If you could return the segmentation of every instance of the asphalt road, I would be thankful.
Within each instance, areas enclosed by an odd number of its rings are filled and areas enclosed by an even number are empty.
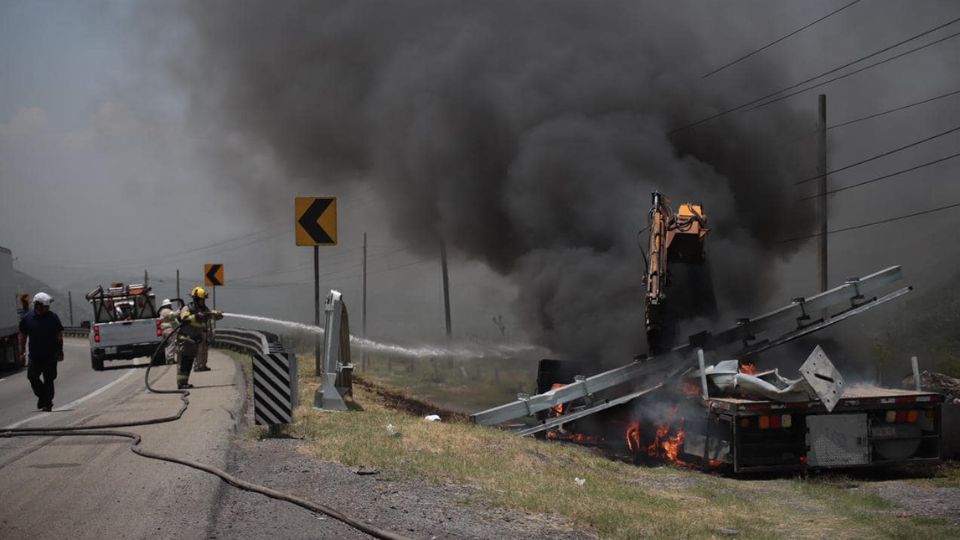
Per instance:
[[[92,369],[89,356],[89,345],[86,339],[68,339],[64,343],[64,361],[58,365],[58,376],[55,382],[56,394],[54,401],[56,409],[61,410],[67,405],[124,377],[131,378],[143,373],[137,369],[130,369],[134,365],[134,361],[116,361],[106,362],[107,369],[97,372]],[[0,373],[0,427],[9,427],[37,415],[36,399],[30,387],[25,368],[15,372]],[[141,358],[140,362],[145,366],[146,360]]]
[[[131,453],[127,439],[99,437],[0,438],[0,539],[37,538],[207,538],[213,532],[212,524],[223,485],[218,478],[175,464],[147,459]],[[38,413],[23,371],[0,382],[1,403],[5,408],[0,426],[30,420],[21,427],[87,425],[161,417],[175,413],[181,404],[178,396],[147,393],[143,385],[144,368],[118,369],[97,373],[90,368],[84,341],[69,341],[57,385],[56,407],[52,413]],[[190,407],[180,421],[125,429],[142,434],[144,448],[226,469],[230,442],[242,404],[242,384],[235,362],[213,350],[208,361],[213,371],[191,375],[191,381],[196,387],[190,394]],[[176,385],[173,365],[152,369],[151,378],[155,387],[169,389]]]

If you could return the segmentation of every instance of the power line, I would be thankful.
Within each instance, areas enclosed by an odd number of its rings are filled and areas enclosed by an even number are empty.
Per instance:
[[[832,83],[845,78],[850,77],[877,66],[903,57],[916,52],[960,36],[960,31],[934,41],[885,59],[844,74],[821,82],[799,90],[769,100],[751,108],[750,111],[758,109],[774,103],[780,102],[789,98]]]
[[[955,95],[960,94],[960,90],[956,90],[926,99],[890,109],[865,116],[829,126],[825,129],[830,130],[842,127],[874,118],[920,105]]]
[[[803,31],[828,18],[858,3],[861,0],[855,0],[801,27],[751,52],[717,68],[710,72],[702,76],[702,78],[707,78],[752,56]]]
[[[952,204],[908,214],[848,227],[828,231],[827,234],[834,234],[873,226],[897,221],[920,216],[934,213],[954,208],[960,207],[960,202]],[[813,234],[781,240],[777,243],[786,243],[818,237],[822,233],[815,233]]]
[[[955,95],[960,94],[960,90],[956,90],[929,98],[907,104],[858,118],[827,126],[827,131],[879,117],[916,106],[924,104]],[[778,144],[778,148],[792,144],[817,134],[818,130],[813,129],[803,132],[792,138],[784,140]]]
[[[306,268],[312,267],[313,262],[310,262],[285,269],[254,274],[233,279],[234,283],[241,282],[270,275],[271,276],[284,275],[298,272]],[[370,261],[378,260],[396,253],[403,251],[407,251],[407,247],[400,247],[387,252],[373,254],[367,259]],[[358,262],[346,259],[340,259],[328,264],[331,266],[341,266],[346,262],[346,267],[359,266]],[[357,247],[343,252],[343,254],[361,249],[363,247]],[[333,271],[338,272],[345,270],[345,268],[339,268]],[[329,272],[326,274],[321,274],[321,276],[330,274]]]
[[[793,89],[878,55],[939,30],[960,21],[959,17],[894,44],[886,47],[842,65],[747,102],[677,128],[671,131],[671,135],[759,103],[758,107],[762,107],[773,103],[830,83],[915,52],[955,37],[960,34],[959,32],[875,63],[851,72],[787,95],[767,101],[766,100]]]
[[[960,157],[960,152],[902,170],[853,184],[825,192],[823,195],[828,195],[858,187],[893,177],[952,159]],[[817,198],[822,196],[818,194],[801,198],[799,201],[803,201]]]
[[[849,169],[880,158],[885,157],[903,150],[909,148],[913,147],[960,130],[960,125],[932,136],[914,142],[873,156],[869,158],[829,171],[821,175],[812,176],[795,182],[795,186],[801,184],[818,179],[825,175],[829,175]]]

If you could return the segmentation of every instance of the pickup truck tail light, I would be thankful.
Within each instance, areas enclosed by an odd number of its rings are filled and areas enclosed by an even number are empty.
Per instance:
[[[99,325],[95,325],[93,326],[94,336],[94,342],[99,343],[101,339],[100,336],[100,327]]]
[[[159,338],[162,334],[161,319],[156,319],[156,334]]]

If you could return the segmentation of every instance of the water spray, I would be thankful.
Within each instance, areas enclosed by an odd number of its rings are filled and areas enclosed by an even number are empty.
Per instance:
[[[439,357],[463,360],[472,360],[484,358],[508,358],[518,354],[542,352],[542,348],[529,344],[459,343],[451,346],[429,345],[410,346],[383,342],[351,335],[350,343],[362,351],[380,353],[415,359],[429,359]],[[325,330],[321,327],[278,319],[252,315],[223,312],[224,317],[228,317],[281,326],[296,331],[319,335],[323,335]]]

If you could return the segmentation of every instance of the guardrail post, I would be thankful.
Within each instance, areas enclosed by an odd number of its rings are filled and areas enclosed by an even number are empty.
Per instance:
[[[314,401],[314,408],[323,410],[338,411],[348,410],[342,395],[350,392],[348,387],[338,387],[337,382],[350,384],[353,367],[349,360],[349,327],[345,307],[342,301],[342,295],[337,291],[331,291],[327,296],[324,307],[325,315],[323,354],[323,373],[320,385],[315,392]]]

